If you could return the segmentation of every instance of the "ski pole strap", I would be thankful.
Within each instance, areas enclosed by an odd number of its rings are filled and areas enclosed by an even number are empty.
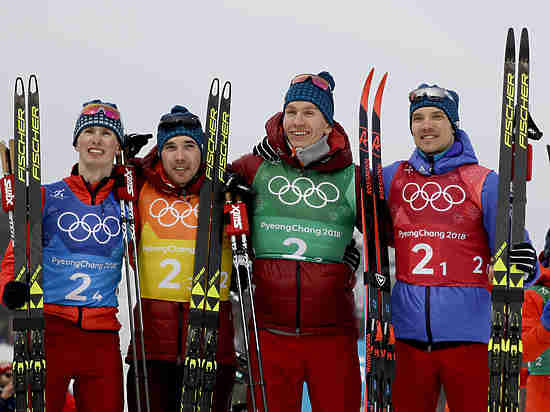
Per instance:
[[[14,210],[14,193],[13,189],[14,185],[13,175],[5,175],[0,181],[0,187],[2,194],[2,206],[3,210],[7,213]]]
[[[135,174],[134,170],[132,166],[124,165],[116,165],[114,170],[115,180],[115,187],[116,193],[119,199],[132,202],[137,201],[137,190]]]
[[[237,201],[236,203],[226,203],[224,206],[224,213],[227,217],[226,233],[230,236],[249,235],[250,231],[247,212],[245,203],[241,201]]]

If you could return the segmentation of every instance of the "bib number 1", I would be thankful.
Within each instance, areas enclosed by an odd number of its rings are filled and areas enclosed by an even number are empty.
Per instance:
[[[424,254],[419,263],[412,269],[412,274],[417,275],[434,275],[434,268],[430,264],[433,257],[433,249],[428,243],[419,243],[414,245],[411,251],[416,254],[424,252]],[[480,256],[475,256],[472,260],[473,264],[472,271],[473,274],[483,274],[483,258]],[[439,263],[441,270],[441,276],[447,276],[447,262],[443,261]],[[487,272],[488,270],[488,264],[487,266]]]

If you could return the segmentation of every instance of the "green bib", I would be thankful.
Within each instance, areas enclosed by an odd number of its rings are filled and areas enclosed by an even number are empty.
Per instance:
[[[534,361],[528,363],[528,367],[530,375],[550,375],[550,348],[544,352]],[[543,308],[550,297],[550,288],[544,286],[538,285],[533,286],[529,289],[535,290],[543,299]]]
[[[252,241],[256,257],[301,260],[323,263],[341,263],[345,248],[352,238],[356,216],[355,183],[355,169],[353,165],[332,173],[323,173],[315,171],[303,171],[281,163],[262,162],[258,170],[252,185],[256,192],[252,224]]]

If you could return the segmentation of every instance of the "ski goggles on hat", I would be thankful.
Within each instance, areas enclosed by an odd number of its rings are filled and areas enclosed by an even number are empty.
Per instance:
[[[120,113],[117,109],[110,105],[106,103],[90,103],[92,104],[85,105],[80,114],[87,115],[94,115],[101,112],[107,117],[113,120],[120,120]]]
[[[425,98],[434,101],[441,101],[447,98],[451,99],[456,105],[456,102],[450,93],[445,89],[437,87],[425,87],[414,90],[409,93],[409,99],[410,103],[415,103]]]
[[[4,375],[11,374],[12,372],[12,364],[5,363],[0,365],[0,375]]]
[[[310,79],[314,85],[325,91],[332,91],[330,84],[327,80],[320,76],[312,74],[300,74],[296,76],[291,80],[291,85],[302,83]]]
[[[164,128],[173,128],[181,126],[188,129],[194,129],[201,128],[201,124],[199,119],[196,115],[189,113],[170,113],[162,116],[160,120],[159,127]]]

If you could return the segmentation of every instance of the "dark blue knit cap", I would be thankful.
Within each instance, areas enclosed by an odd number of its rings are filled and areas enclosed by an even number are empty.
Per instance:
[[[457,93],[448,89],[441,89],[446,91],[448,95],[441,99],[431,99],[430,97],[426,96],[418,100],[411,102],[410,107],[410,123],[411,123],[413,111],[423,107],[437,107],[444,111],[451,123],[455,132],[459,127],[459,117],[458,112],[459,98]],[[415,90],[432,87],[439,88],[437,85],[430,85],[423,83]]]
[[[202,155],[205,137],[199,118],[190,112],[183,106],[177,105],[172,108],[170,113],[163,115],[160,120],[157,133],[157,145],[158,153],[160,154],[165,143],[171,138],[175,136],[189,136],[197,143]],[[183,116],[188,115],[188,117],[194,121],[192,122],[183,122],[171,124],[167,121],[176,114]]]
[[[314,84],[310,78],[302,82],[298,83],[292,84],[286,94],[283,110],[284,114],[287,104],[294,101],[307,101],[316,105],[322,113],[328,123],[332,126],[335,123],[333,118],[334,112],[333,91],[335,87],[335,82],[331,74],[327,70],[317,74],[327,81],[330,86],[328,90],[324,90]]]
[[[114,132],[120,145],[124,147],[124,131],[121,119],[113,119],[107,116],[101,108],[96,114],[87,114],[81,113],[76,123],[73,135],[73,146],[75,146],[79,135],[85,128],[96,126],[106,127]],[[99,99],[96,99],[83,103],[82,108],[84,108],[90,105],[104,105],[112,108],[117,112],[119,112],[116,104],[112,103],[104,102]]]

